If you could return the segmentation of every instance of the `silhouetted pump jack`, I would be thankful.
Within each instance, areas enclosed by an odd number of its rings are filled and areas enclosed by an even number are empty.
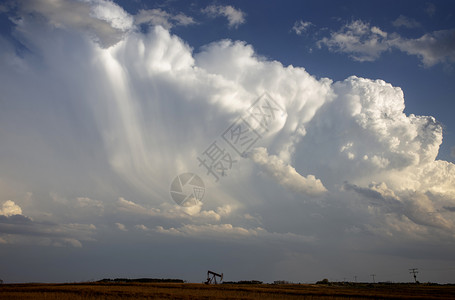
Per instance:
[[[221,283],[221,282],[223,279],[223,273],[219,274],[208,270],[207,273],[207,279],[205,283],[206,284],[214,284]],[[219,282],[217,282],[217,277],[219,277]]]

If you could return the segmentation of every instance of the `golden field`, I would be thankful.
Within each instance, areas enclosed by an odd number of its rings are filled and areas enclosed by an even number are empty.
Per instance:
[[[249,285],[229,284],[211,285],[184,283],[79,283],[75,284],[4,284],[0,286],[0,299],[41,299],[52,300],[57,299],[80,300],[111,299],[455,299],[455,286],[412,285],[408,284],[373,284],[337,285],[288,284],[280,285],[267,284]]]

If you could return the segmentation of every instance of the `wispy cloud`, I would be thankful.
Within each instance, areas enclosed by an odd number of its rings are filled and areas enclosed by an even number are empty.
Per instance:
[[[392,25],[396,27],[397,27],[416,28],[421,26],[421,24],[415,20],[411,18],[409,18],[403,15],[400,15],[397,19],[392,22]]]
[[[241,24],[245,23],[245,19],[246,15],[244,12],[229,5],[225,6],[217,5],[209,5],[201,11],[211,17],[215,17],[222,16],[226,17],[228,21],[229,27],[233,28],[237,28]]]
[[[323,45],[327,46],[329,50],[336,52],[345,53],[349,54],[354,60],[362,62],[367,61],[373,61],[379,58],[382,53],[391,49],[387,43],[387,33],[376,27],[358,20],[357,20],[343,26],[340,30],[331,33],[330,37],[324,37],[316,44],[320,47]]]
[[[314,25],[310,22],[304,22],[303,20],[299,20],[294,23],[294,25],[291,30],[295,32],[298,35],[300,35],[307,31],[309,28],[310,27]]]
[[[159,25],[167,29],[169,29],[175,26],[186,26],[196,24],[195,20],[191,17],[181,13],[173,15],[161,9],[154,9],[146,10],[142,9],[135,15],[134,20],[135,24],[139,25],[143,24],[154,25]]]
[[[433,17],[436,12],[436,7],[434,3],[428,2],[426,7],[425,10],[425,12],[429,15],[427,16]]]
[[[356,20],[344,26],[337,31],[331,33],[329,37],[325,37],[317,42],[318,47],[327,46],[330,51],[349,54],[352,59],[362,62],[367,61],[375,61],[385,52],[397,49],[411,55],[416,55],[422,62],[424,67],[430,67],[439,63],[443,63],[451,64],[455,62],[455,29],[435,31],[424,35],[419,38],[413,39],[403,37],[396,33],[389,34],[383,31],[379,28],[371,25],[360,20]],[[396,26],[416,26],[416,24],[402,18],[394,22]]]
[[[435,31],[424,35],[416,39],[410,39],[399,37],[389,41],[390,45],[410,55],[415,55],[419,57],[425,67],[430,67],[439,63],[445,63],[450,64],[455,63],[455,29],[445,30]]]

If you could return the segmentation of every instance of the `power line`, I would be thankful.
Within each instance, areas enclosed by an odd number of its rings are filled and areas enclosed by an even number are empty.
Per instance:
[[[428,271],[440,271],[455,270],[455,267],[446,267],[444,268],[424,268],[422,269],[421,267],[421,270]]]

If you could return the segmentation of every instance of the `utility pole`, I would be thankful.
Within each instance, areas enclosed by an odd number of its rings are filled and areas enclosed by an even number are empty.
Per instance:
[[[409,269],[410,272],[408,273],[413,274],[414,280],[415,278],[415,283],[417,283],[416,274],[418,273],[418,269],[416,268]]]
[[[354,276],[355,282],[357,282],[357,276]]]
[[[373,278],[373,283],[375,283],[375,276],[377,275],[374,274],[369,275]]]

